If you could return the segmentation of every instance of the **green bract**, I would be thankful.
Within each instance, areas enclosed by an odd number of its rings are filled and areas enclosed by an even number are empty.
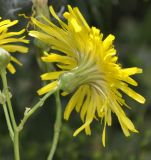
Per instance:
[[[0,68],[6,68],[9,63],[11,59],[11,57],[9,53],[9,51],[8,53],[5,49],[1,48],[0,49]]]

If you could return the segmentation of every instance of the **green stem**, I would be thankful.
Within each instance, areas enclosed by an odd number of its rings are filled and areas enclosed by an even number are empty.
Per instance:
[[[14,154],[15,160],[20,160],[19,146],[19,131],[16,129],[14,136]]]
[[[6,121],[8,128],[10,136],[13,142],[14,138],[14,133],[12,127],[12,126],[8,112],[6,104],[4,102],[3,107],[4,112],[6,120]]]
[[[61,128],[62,122],[62,111],[61,104],[60,100],[59,91],[55,94],[56,104],[56,108],[57,106],[56,113],[56,119],[54,127],[54,135],[53,139],[52,144],[49,155],[48,156],[47,160],[52,160],[57,147],[58,142]]]
[[[38,110],[43,104],[48,97],[53,94],[60,89],[57,87],[56,88],[47,93],[46,95],[41,98],[39,102],[34,105],[31,109],[25,111],[24,116],[20,123],[18,127],[19,131],[21,131],[23,129],[24,125],[26,122],[31,116],[36,110],[37,112],[37,108]]]
[[[6,75],[6,70],[2,68],[1,69],[0,71],[3,85],[6,98],[7,103],[10,116],[12,124],[14,129],[17,127],[15,119],[14,114],[12,107],[11,100],[10,101],[10,96],[8,88],[7,80]]]
[[[14,156],[15,160],[20,160],[19,145],[19,135],[21,130],[23,129],[24,125],[29,118],[30,118],[32,114],[40,108],[48,97],[54,93],[59,90],[59,87],[57,87],[42,97],[31,109],[29,108],[25,110],[24,116],[19,125],[17,127],[16,121],[15,119],[13,110],[10,98],[10,96],[8,88],[6,74],[6,70],[2,68],[0,70],[0,74],[1,76],[4,89],[6,99],[8,107],[9,113],[8,115],[8,113],[6,104],[3,104],[3,107],[7,123],[8,128],[10,133],[10,136],[13,142],[14,146]],[[13,126],[13,128],[12,129],[11,122]],[[9,116],[10,113],[10,118]],[[14,129],[14,133],[13,131]]]
[[[3,105],[4,111],[6,118],[7,124],[10,134],[10,136],[13,142],[14,148],[14,154],[15,160],[20,160],[19,147],[19,133],[15,118],[12,105],[11,103],[10,94],[8,88],[6,73],[6,69],[2,68],[0,70],[3,86],[6,99],[7,105],[7,106],[6,105],[6,104]],[[13,126],[13,127],[12,129],[11,122]],[[7,107],[8,106],[8,110],[7,112]],[[9,116],[10,114],[10,118],[9,120]],[[9,115],[8,113],[9,110]],[[14,129],[14,133],[13,131]]]

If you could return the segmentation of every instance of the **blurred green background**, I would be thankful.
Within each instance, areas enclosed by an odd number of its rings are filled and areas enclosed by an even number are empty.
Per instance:
[[[126,112],[133,121],[140,133],[138,134],[133,134],[128,138],[124,137],[123,133],[115,116],[113,114],[113,123],[112,127],[107,128],[107,136],[106,148],[102,147],[101,139],[102,127],[100,123],[96,121],[92,126],[92,136],[86,136],[83,132],[75,138],[72,135],[75,129],[81,125],[78,114],[76,112],[72,114],[70,121],[67,122],[63,120],[63,125],[58,147],[55,155],[54,160],[151,160],[151,106],[151,40],[151,0],[68,0],[49,0],[49,5],[53,5],[59,14],[69,3],[73,6],[78,6],[89,24],[97,27],[101,29],[105,36],[111,33],[116,36],[115,44],[119,57],[119,61],[123,67],[131,67],[136,66],[144,69],[144,73],[143,74],[135,76],[135,78],[139,83],[139,87],[134,89],[146,97],[146,105],[141,105],[125,96],[126,99],[129,105],[132,106],[132,110],[126,110]],[[52,139],[53,133],[53,126],[55,118],[55,106],[54,97],[52,96],[45,104],[28,122],[25,126],[20,138],[21,138],[21,154],[22,160],[45,160],[48,154]],[[15,75],[8,74],[9,86],[13,95],[12,99],[15,113],[18,123],[22,117],[25,107],[30,107],[29,105],[34,104],[38,98],[36,91],[42,86],[39,76],[41,73],[36,59],[37,51],[32,39],[29,48],[29,54],[25,55],[17,55],[24,65],[22,68],[17,66],[17,71]],[[8,18],[21,20],[17,27],[12,29],[17,30],[26,26],[28,22],[28,20],[22,17],[18,17],[18,13],[24,13],[27,15],[31,15],[32,2],[28,0],[0,0],[0,16],[4,19]],[[12,144],[10,140],[2,108],[0,108],[0,160],[12,160],[13,154]],[[64,109],[69,97],[62,99],[62,104]]]

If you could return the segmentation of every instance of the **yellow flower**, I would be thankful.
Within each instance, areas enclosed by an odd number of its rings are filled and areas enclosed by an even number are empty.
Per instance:
[[[20,30],[22,31],[14,32],[8,32],[9,27],[16,25],[18,22],[18,20],[16,20],[12,21],[7,19],[8,20],[4,20],[0,21],[0,48],[2,48],[6,50],[7,52],[12,53],[18,51],[16,52],[25,53],[28,51],[27,47],[23,46],[19,44],[13,44],[19,42],[26,43],[30,42],[29,41],[23,38],[26,38],[23,36],[24,37],[19,37],[19,38],[15,36],[22,35],[25,31],[25,29]],[[13,65],[11,64],[13,63],[9,63],[7,66],[7,68],[12,74],[16,71]],[[11,61],[17,63],[18,65],[22,65],[20,61],[19,61],[13,56],[11,56]]]
[[[47,63],[55,63],[61,71],[46,73],[41,76],[42,80],[55,80],[37,91],[39,95],[44,94],[57,87],[64,91],[63,95],[73,92],[75,92],[66,107],[64,114],[64,118],[68,120],[71,113],[74,109],[79,113],[82,121],[83,121],[83,125],[74,132],[74,136],[75,136],[84,129],[87,135],[91,134],[90,124],[91,124],[93,120],[104,120],[104,127],[102,135],[102,142],[105,147],[105,139],[106,125],[111,126],[112,124],[112,112],[116,115],[118,119],[125,136],[130,136],[130,131],[138,133],[138,132],[129,118],[125,114],[123,106],[129,107],[123,98],[121,91],[140,103],[144,103],[145,99],[129,87],[128,83],[134,86],[138,85],[136,81],[129,76],[139,73],[142,73],[142,69],[134,67],[123,69],[119,63],[117,62],[118,58],[116,54],[116,51],[113,45],[113,40],[116,38],[111,34],[104,39],[102,34],[99,29],[89,26],[80,12],[78,8],[72,8],[68,6],[69,11],[64,13],[63,15],[67,22],[67,24],[64,22],[57,16],[52,7],[50,7],[50,12],[58,21],[61,27],[57,26],[44,17],[43,17],[46,22],[45,24],[40,22],[34,18],[31,18],[33,23],[44,32],[36,31],[30,31],[30,35],[50,45],[54,52],[42,57],[42,60]],[[59,55],[58,51],[63,53]]]

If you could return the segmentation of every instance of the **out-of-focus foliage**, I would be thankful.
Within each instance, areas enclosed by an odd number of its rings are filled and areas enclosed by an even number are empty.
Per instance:
[[[93,132],[91,136],[86,136],[83,133],[75,138],[72,135],[74,130],[81,125],[78,115],[75,112],[69,122],[63,121],[63,125],[59,143],[54,160],[101,160],[151,160],[151,129],[150,125],[151,117],[151,107],[150,109],[151,101],[151,44],[151,0],[78,0],[50,0],[49,4],[54,6],[60,15],[68,3],[74,6],[78,6],[90,25],[96,26],[101,29],[105,36],[111,33],[116,36],[115,45],[119,54],[119,60],[124,67],[131,67],[135,66],[143,68],[144,72],[143,74],[135,76],[140,85],[136,90],[146,97],[146,104],[142,106],[126,97],[128,104],[133,107],[131,111],[127,110],[127,112],[140,132],[139,134],[133,134],[130,138],[125,138],[115,117],[113,120],[113,126],[107,129],[107,144],[105,148],[102,147],[101,142],[101,130],[102,128],[100,122],[97,122],[92,126]],[[21,135],[21,150],[22,160],[41,160],[46,159],[52,140],[53,129],[53,125],[55,117],[55,104],[53,101],[53,96],[28,122],[25,126],[24,131]],[[13,104],[16,116],[19,122],[23,114],[25,107],[29,107],[28,105],[34,103],[38,97],[35,91],[41,87],[39,75],[41,74],[36,60],[37,50],[33,43],[29,44],[30,51],[27,56],[18,55],[18,58],[23,62],[24,66],[17,69],[18,71],[14,76],[8,75],[11,90],[13,94]],[[0,16],[4,18],[9,18],[14,19],[19,18],[20,22],[17,28],[22,28],[26,26],[27,20],[22,17],[18,17],[18,13],[26,13],[26,15],[31,15],[32,2],[29,0],[0,0]],[[0,108],[0,159],[5,160],[11,160],[13,156],[13,151],[6,124],[2,108]],[[68,98],[62,99],[63,109],[68,99]]]

